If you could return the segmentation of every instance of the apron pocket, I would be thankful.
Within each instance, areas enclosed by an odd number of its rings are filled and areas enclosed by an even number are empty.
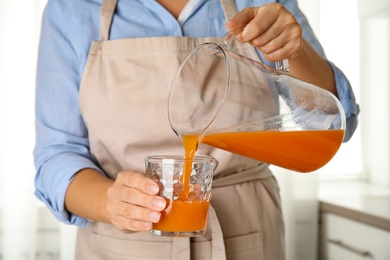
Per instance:
[[[92,235],[93,243],[93,249],[98,256],[98,259],[105,259],[109,260],[113,259],[118,260],[154,260],[158,259],[165,260],[169,260],[173,259],[172,248],[172,241],[163,241],[159,242],[155,241],[145,241],[122,239],[115,238],[111,237],[103,236],[99,234],[93,233]]]
[[[241,259],[250,260],[263,260],[264,258],[262,232],[257,232],[249,234],[224,239],[225,245],[226,255],[228,260],[243,260]]]

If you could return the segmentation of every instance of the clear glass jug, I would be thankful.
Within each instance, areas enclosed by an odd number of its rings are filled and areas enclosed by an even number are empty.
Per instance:
[[[345,115],[339,100],[330,92],[289,75],[287,61],[276,62],[277,70],[244,55],[247,50],[254,52],[253,45],[240,43],[232,34],[226,34],[219,43],[208,42],[197,46],[184,61],[175,75],[170,89],[168,114],[171,126],[174,131],[185,144],[192,140],[271,164],[300,172],[309,172],[319,169],[331,160],[338,150],[343,140],[345,127]]]

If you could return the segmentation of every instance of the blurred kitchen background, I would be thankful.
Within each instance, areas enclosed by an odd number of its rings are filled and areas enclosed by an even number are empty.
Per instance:
[[[300,7],[307,16],[329,59],[342,69],[352,84],[361,110],[358,129],[350,142],[343,144],[337,155],[328,165],[316,172],[308,174],[299,174],[275,167],[274,170],[280,184],[286,225],[287,260],[333,259],[338,260],[370,259],[383,260],[390,259],[390,87],[390,0],[298,0]],[[73,260],[75,227],[58,223],[51,214],[33,195],[34,168],[32,154],[34,143],[34,88],[36,60],[41,15],[47,0],[0,0],[0,260]]]

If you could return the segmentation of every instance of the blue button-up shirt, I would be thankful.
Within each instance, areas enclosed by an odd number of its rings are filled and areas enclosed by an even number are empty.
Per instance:
[[[78,95],[80,82],[92,40],[99,40],[100,28],[100,12],[101,0],[49,0],[43,15],[37,74],[36,105],[36,145],[34,153],[37,171],[35,183],[36,187],[35,195],[42,200],[60,221],[85,227],[88,221],[67,211],[64,203],[66,191],[75,174],[82,169],[89,168],[101,171],[91,160],[88,141],[88,133],[78,106]],[[216,37],[222,37],[227,31],[224,25],[226,21],[219,0],[198,0],[190,1],[190,5],[182,13],[178,20],[174,17],[155,0],[119,0],[110,32],[110,39],[165,36]],[[359,109],[348,81],[341,71],[330,62],[333,69],[337,86],[337,91],[347,117],[347,128],[345,141],[350,138],[356,127]],[[325,56],[321,46],[315,37],[305,17],[299,9],[296,0],[277,1],[284,4],[296,17],[303,29],[304,36],[323,57]],[[276,1],[266,0],[235,0],[239,11],[247,6],[257,6]],[[268,65],[273,66],[273,64],[261,59]]]

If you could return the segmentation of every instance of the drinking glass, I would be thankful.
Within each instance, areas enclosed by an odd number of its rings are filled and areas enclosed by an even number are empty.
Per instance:
[[[157,156],[149,156],[145,158],[146,177],[155,180],[160,188],[158,195],[163,196],[166,200],[167,204],[166,208],[162,211],[160,221],[153,225],[151,232],[156,235],[176,237],[193,237],[203,235],[206,231],[208,211],[211,197],[211,192],[213,173],[216,164],[216,160],[210,157],[198,156],[190,159],[175,155],[161,155]]]

